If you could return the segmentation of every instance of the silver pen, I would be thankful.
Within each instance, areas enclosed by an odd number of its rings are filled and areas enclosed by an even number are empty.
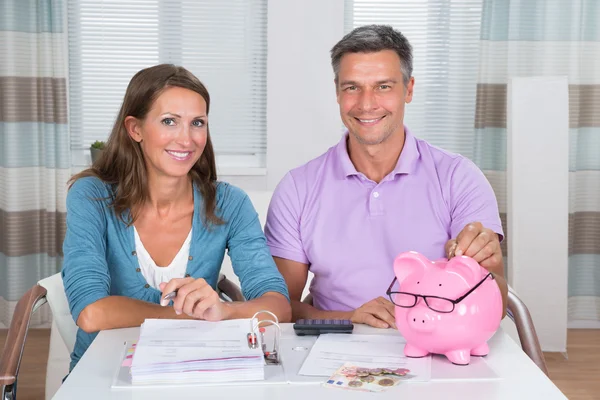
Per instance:
[[[176,290],[167,294],[163,297],[163,300],[170,300],[176,297],[178,291],[176,288]]]

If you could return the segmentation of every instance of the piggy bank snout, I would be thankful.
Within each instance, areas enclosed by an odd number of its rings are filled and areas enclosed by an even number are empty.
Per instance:
[[[436,313],[426,307],[416,306],[415,308],[411,309],[407,315],[408,326],[416,331],[421,332],[432,332],[435,330],[437,318],[436,317]]]

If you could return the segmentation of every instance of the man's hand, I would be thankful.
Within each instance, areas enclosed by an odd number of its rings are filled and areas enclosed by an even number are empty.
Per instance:
[[[498,234],[490,229],[486,228],[479,222],[469,223],[458,235],[456,239],[452,239],[447,242],[445,248],[446,254],[448,259],[457,256],[465,255],[471,257],[487,270],[493,273],[502,295],[503,307],[502,319],[506,315],[508,288],[507,282],[504,278],[504,264]]]
[[[474,222],[469,224],[458,234],[456,239],[452,239],[447,242],[445,247],[447,258],[449,259],[455,256],[460,256],[465,255],[472,258],[489,271],[503,274],[503,259],[498,235],[490,229],[486,228],[479,222]]]
[[[221,302],[217,292],[202,278],[196,279],[190,277],[186,278],[176,278],[172,279],[167,283],[160,283],[161,299],[167,294],[173,291],[177,290],[177,294],[173,301],[173,307],[177,315],[183,313],[193,318],[211,321],[218,321],[226,319],[227,311],[227,305]],[[161,305],[168,305],[168,301],[161,300]]]
[[[355,323],[365,324],[379,328],[390,328],[388,327],[396,328],[395,321],[395,305],[388,300],[382,297],[379,297],[366,303],[354,311],[350,319]]]

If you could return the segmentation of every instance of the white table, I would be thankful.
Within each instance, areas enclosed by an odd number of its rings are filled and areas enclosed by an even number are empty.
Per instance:
[[[560,391],[537,367],[511,338],[500,328],[490,342],[490,353],[485,359],[485,363],[495,371],[499,378],[493,379],[432,380],[428,382],[405,382],[383,393],[366,393],[321,387],[326,378],[297,376],[297,372],[308,352],[297,348],[310,348],[316,338],[310,337],[296,337],[291,324],[283,324],[281,350],[286,378],[293,383],[256,382],[222,386],[195,386],[155,388],[110,389],[114,376],[120,364],[125,342],[138,339],[139,328],[120,329],[100,332],[77,366],[56,394],[55,399],[83,399],[87,400],[104,399],[187,399],[238,398],[244,400],[257,399],[264,400],[272,398],[312,400],[323,399],[385,398],[390,399],[455,399],[459,400],[480,399],[567,399]],[[370,334],[400,334],[394,330],[382,330],[355,324],[355,333]],[[448,364],[444,358],[436,356],[432,365],[432,376],[435,370],[435,363],[447,368]],[[455,368],[476,368],[472,366]]]

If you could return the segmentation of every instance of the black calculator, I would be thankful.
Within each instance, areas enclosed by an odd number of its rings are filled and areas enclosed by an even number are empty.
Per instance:
[[[311,335],[318,335],[328,333],[352,333],[354,325],[350,320],[334,319],[299,319],[293,325],[296,335],[300,336]]]

